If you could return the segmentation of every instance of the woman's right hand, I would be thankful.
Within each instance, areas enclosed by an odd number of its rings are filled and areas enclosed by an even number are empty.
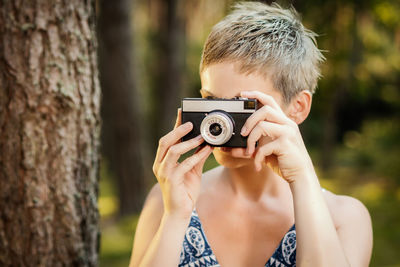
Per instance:
[[[184,218],[190,217],[193,210],[200,191],[202,171],[204,163],[212,151],[211,147],[207,145],[197,152],[180,163],[178,161],[181,155],[199,146],[205,140],[200,136],[181,143],[181,138],[191,131],[193,127],[191,121],[181,125],[181,110],[179,109],[175,126],[173,130],[159,140],[159,144],[154,164],[153,165],[153,171],[160,185],[163,197],[164,207],[164,214],[178,216]]]

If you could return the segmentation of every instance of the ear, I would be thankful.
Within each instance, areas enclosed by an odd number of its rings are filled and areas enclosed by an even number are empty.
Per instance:
[[[312,98],[312,93],[307,90],[303,90],[294,97],[290,103],[287,111],[288,117],[298,124],[301,124],[308,116],[311,108]]]

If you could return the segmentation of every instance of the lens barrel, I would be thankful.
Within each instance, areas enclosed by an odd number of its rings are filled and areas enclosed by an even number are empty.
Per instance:
[[[200,132],[202,136],[206,142],[212,145],[219,146],[224,144],[230,140],[233,134],[234,127],[234,123],[231,117],[226,112],[220,111],[213,111],[208,114],[203,120],[200,126]]]

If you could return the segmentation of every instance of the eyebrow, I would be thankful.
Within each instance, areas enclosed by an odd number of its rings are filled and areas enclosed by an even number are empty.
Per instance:
[[[218,98],[218,97],[214,95],[214,94],[207,90],[202,88],[202,89],[199,90],[201,94],[202,93],[206,96],[204,97]],[[240,97],[240,93],[239,95],[234,96],[236,97]]]

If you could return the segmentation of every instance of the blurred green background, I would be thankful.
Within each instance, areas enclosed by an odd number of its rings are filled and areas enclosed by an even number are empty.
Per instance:
[[[301,126],[304,139],[314,162],[323,187],[337,194],[344,194],[356,197],[366,205],[372,217],[374,232],[374,245],[371,266],[400,266],[400,116],[400,1],[361,0],[337,1],[277,1],[284,6],[293,5],[299,12],[305,26],[319,34],[317,41],[327,60],[322,69],[323,75],[313,100],[313,107],[310,116]],[[212,26],[227,14],[234,0],[190,0],[182,1],[142,0],[130,1],[122,0],[127,24],[117,26],[126,29],[129,38],[122,39],[127,43],[132,61],[123,66],[129,71],[130,88],[135,91],[128,97],[136,110],[132,110],[132,122],[124,115],[122,125],[135,125],[140,134],[134,138],[115,137],[110,141],[111,134],[104,136],[99,201],[102,235],[100,266],[128,266],[136,224],[143,200],[149,189],[157,181],[150,172],[158,138],[171,129],[180,98],[199,96],[200,83],[198,69],[202,46]],[[100,30],[100,48],[105,47],[99,56],[101,65],[113,67],[101,58],[112,50],[107,45],[107,34]],[[141,152],[139,156],[119,155],[127,145],[133,138]],[[107,113],[109,117],[105,117],[103,128],[114,129],[112,125],[120,116]],[[120,22],[121,17],[108,15],[106,19],[100,15],[99,28],[108,18],[106,25]],[[111,90],[115,95],[120,88],[107,88],[104,73],[107,69],[99,68],[103,90]],[[211,156],[206,165],[205,170],[216,166],[215,160]],[[103,105],[110,105],[107,92],[103,92]],[[141,162],[134,170],[126,171],[134,162]],[[101,14],[106,8],[100,0],[99,9]],[[108,146],[119,148],[112,152],[107,151]],[[125,175],[125,181],[120,180]]]

